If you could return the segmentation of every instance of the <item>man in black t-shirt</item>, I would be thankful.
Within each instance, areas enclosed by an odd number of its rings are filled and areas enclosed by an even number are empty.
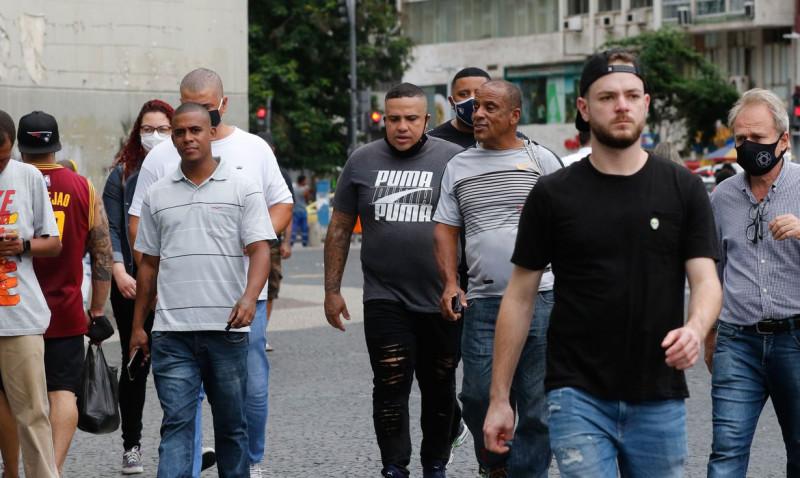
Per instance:
[[[650,101],[637,59],[625,50],[613,50],[591,56],[584,67],[579,90],[577,128],[591,130],[592,154],[574,165],[539,179],[524,206],[512,262],[516,264],[498,315],[494,353],[491,402],[484,426],[486,446],[497,453],[508,449],[515,421],[509,402],[509,389],[531,319],[537,289],[544,269],[552,263],[555,299],[548,336],[545,386],[547,397],[551,445],[562,477],[611,476],[681,476],[687,453],[684,399],[689,396],[683,372],[697,361],[702,341],[721,310],[721,290],[714,263],[718,255],[714,223],[708,199],[701,181],[684,168],[647,153],[638,144]],[[691,291],[687,323],[683,315],[684,282],[687,275]]]
[[[476,67],[468,67],[457,72],[451,83],[451,94],[448,99],[455,113],[455,118],[445,122],[428,132],[429,136],[437,137],[459,145],[465,149],[474,146],[476,141],[474,137],[472,118],[474,107],[475,91],[482,85],[492,79],[486,71]]]

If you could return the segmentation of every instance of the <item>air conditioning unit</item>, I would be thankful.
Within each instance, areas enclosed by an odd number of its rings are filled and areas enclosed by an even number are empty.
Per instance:
[[[627,22],[630,24],[645,24],[647,19],[646,15],[644,10],[635,10],[627,13]]]
[[[755,17],[755,12],[754,8],[755,6],[753,1],[745,1],[743,4],[744,9],[744,13],[746,17],[751,19]]]
[[[691,20],[690,9],[688,6],[677,7],[677,16],[679,25],[687,25],[691,24]]]
[[[581,32],[583,28],[583,20],[581,16],[573,16],[568,18],[564,22],[564,30],[567,31],[577,32]]]
[[[729,82],[740,94],[746,92],[750,87],[750,81],[748,76],[744,75],[738,75],[729,77]]]

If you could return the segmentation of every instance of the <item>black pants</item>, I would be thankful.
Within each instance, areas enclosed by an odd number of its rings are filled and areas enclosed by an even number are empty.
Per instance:
[[[121,425],[124,449],[140,445],[142,426],[142,416],[146,393],[146,386],[150,365],[149,360],[136,374],[132,382],[129,378],[126,367],[129,361],[129,346],[131,337],[134,307],[134,300],[124,298],[118,289],[116,283],[112,280],[110,299],[120,338],[122,361],[119,382],[119,401],[121,416]],[[145,322],[145,329],[150,339],[154,316],[151,311]]]
[[[410,462],[411,450],[408,403],[414,375],[416,375],[421,394],[421,425],[423,436],[420,455],[423,467],[437,463],[446,464],[450,454],[451,432],[456,401],[455,376],[460,349],[461,321],[455,322],[445,321],[439,313],[431,314],[409,312],[398,302],[380,300],[365,302],[365,333],[373,374],[373,421],[384,467],[394,465],[405,469]]]

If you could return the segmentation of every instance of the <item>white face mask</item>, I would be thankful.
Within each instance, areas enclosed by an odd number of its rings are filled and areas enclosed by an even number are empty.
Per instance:
[[[145,150],[145,151],[149,152],[151,150],[157,145],[171,137],[168,135],[160,135],[157,130],[150,134],[141,134],[141,144]]]

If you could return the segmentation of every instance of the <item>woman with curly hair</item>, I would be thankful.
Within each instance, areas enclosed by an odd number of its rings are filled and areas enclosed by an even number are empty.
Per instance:
[[[163,101],[155,99],[147,102],[142,106],[127,140],[114,162],[113,167],[104,187],[103,200],[108,216],[114,259],[112,275],[111,303],[119,334],[122,353],[122,364],[119,382],[119,402],[121,413],[121,423],[124,450],[121,470],[123,474],[143,473],[141,450],[142,415],[145,399],[146,381],[149,370],[149,363],[131,369],[132,376],[128,375],[127,365],[129,361],[128,352],[136,291],[136,268],[128,238],[128,210],[135,188],[139,169],[147,153],[159,143],[171,138],[171,121],[174,111],[170,105]],[[146,320],[145,328],[149,337],[153,324],[153,313]]]

